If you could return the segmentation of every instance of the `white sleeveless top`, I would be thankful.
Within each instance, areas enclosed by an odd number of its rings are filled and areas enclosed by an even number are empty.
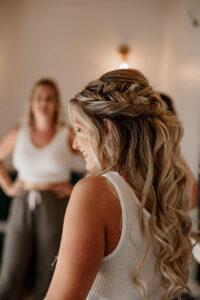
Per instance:
[[[117,246],[112,253],[103,258],[101,265],[91,289],[86,299],[87,300],[144,300],[139,289],[133,281],[132,277],[133,271],[140,260],[144,255],[146,242],[140,230],[138,215],[139,207],[140,204],[138,199],[129,185],[117,172],[109,172],[103,175],[112,183],[117,192],[120,202],[122,213],[122,230],[120,239]],[[140,273],[140,275],[146,286],[148,291],[148,300],[160,300],[164,292],[164,290],[157,281],[155,275],[155,263],[156,261],[153,249],[153,241],[152,243],[152,248],[150,251],[149,256]],[[144,209],[144,217],[147,223],[149,219],[149,213]]]
[[[30,128],[25,125],[20,125],[19,131],[17,140],[13,154],[13,164],[18,172],[18,177],[26,182],[33,183],[55,183],[61,181],[70,180],[70,163],[72,154],[68,146],[68,136],[69,132],[67,127],[61,127],[57,132],[54,137],[48,145],[40,148],[35,146],[32,142],[30,134]]]

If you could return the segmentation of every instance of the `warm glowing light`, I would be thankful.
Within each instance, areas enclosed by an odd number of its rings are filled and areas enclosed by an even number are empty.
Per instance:
[[[120,66],[120,69],[128,69],[129,67],[130,66],[126,63],[122,63]]]
[[[130,49],[128,45],[122,44],[124,45],[119,46],[118,51],[120,55],[122,60],[120,61],[123,63],[121,63],[119,68],[122,69],[128,69],[129,67],[128,63],[127,65],[128,58],[130,51]]]

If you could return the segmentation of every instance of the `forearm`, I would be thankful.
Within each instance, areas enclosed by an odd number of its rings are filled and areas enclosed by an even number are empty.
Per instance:
[[[0,163],[0,185],[4,192],[7,193],[8,187],[12,184],[12,180],[8,172],[4,166],[3,162],[1,160]]]

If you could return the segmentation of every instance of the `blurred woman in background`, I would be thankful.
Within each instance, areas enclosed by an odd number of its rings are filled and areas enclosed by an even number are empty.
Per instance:
[[[58,87],[54,81],[50,79],[41,79],[34,86],[31,94],[26,122],[16,126],[9,131],[0,141],[0,181],[1,187],[6,194],[14,198],[12,202],[4,244],[3,258],[0,276],[0,300],[11,300],[16,298],[31,256],[33,249],[36,251],[36,275],[34,299],[41,300],[44,296],[48,288],[52,275],[52,270],[51,265],[58,251],[65,211],[72,188],[70,181],[70,166],[73,134],[65,124],[62,113]],[[4,166],[3,161],[12,154],[13,156],[13,162],[18,174],[16,179],[13,183],[8,172]]]

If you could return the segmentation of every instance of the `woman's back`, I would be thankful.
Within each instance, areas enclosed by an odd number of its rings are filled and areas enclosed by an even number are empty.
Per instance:
[[[100,268],[90,292],[86,300],[103,299],[111,299],[116,300],[127,299],[132,299],[136,300],[143,299],[142,295],[139,289],[133,281],[133,273],[136,268],[138,263],[143,257],[145,253],[146,241],[140,229],[138,217],[139,215],[139,201],[128,184],[118,172],[110,172],[103,174],[107,179],[113,185],[118,195],[120,202],[122,214],[122,223],[121,236],[116,248],[115,248],[113,252],[103,258]],[[152,248],[146,261],[140,273],[141,278],[145,283],[149,297],[148,299],[156,300],[160,300],[164,291],[159,284],[155,276],[155,263],[156,261],[152,242]],[[148,222],[149,214],[145,209],[144,214],[145,222]]]

